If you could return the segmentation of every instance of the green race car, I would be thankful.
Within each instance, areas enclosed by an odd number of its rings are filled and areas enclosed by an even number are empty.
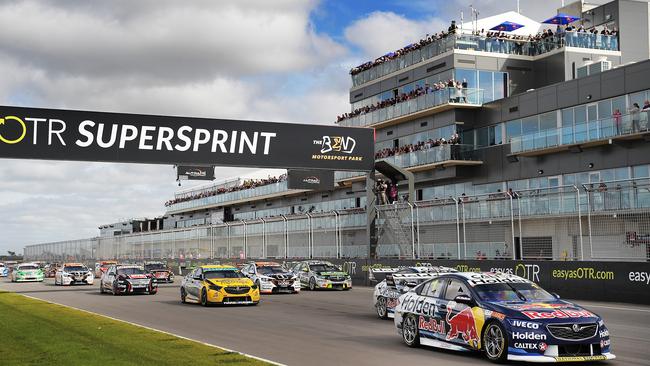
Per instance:
[[[41,268],[37,264],[29,263],[21,264],[15,266],[11,274],[11,282],[24,282],[31,281],[42,282],[44,279],[44,274]]]

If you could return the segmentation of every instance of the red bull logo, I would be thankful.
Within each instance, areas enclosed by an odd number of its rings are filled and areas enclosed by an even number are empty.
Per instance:
[[[478,332],[477,332],[473,313],[471,307],[466,307],[454,316],[451,316],[453,312],[453,307],[449,306],[447,309],[447,313],[446,320],[449,327],[449,331],[446,336],[446,340],[448,341],[457,339],[460,334],[464,342],[469,343],[477,343],[479,339]]]

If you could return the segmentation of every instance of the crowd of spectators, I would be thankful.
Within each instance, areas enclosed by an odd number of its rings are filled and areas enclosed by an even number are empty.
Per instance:
[[[387,148],[380,150],[376,152],[375,159],[380,159],[402,154],[404,154],[416,151],[425,150],[438,146],[445,145],[453,145],[460,144],[460,137],[456,132],[447,140],[443,138],[435,139],[430,139],[426,141],[421,141],[417,143],[413,144],[409,144],[398,147],[391,148]]]
[[[446,89],[450,90],[448,97],[450,102],[467,103],[467,89],[468,85],[467,80],[458,81],[460,80],[448,79],[450,80],[437,82],[432,85],[428,83],[416,87],[408,93],[403,93],[392,98],[380,101],[370,105],[359,108],[349,113],[337,116],[337,122],[350,118],[365,114],[403,102],[417,98],[420,96]]]
[[[555,34],[550,28],[536,34],[524,35],[518,35],[507,32],[479,30],[470,34],[481,37],[485,47],[479,47],[487,51],[501,52],[500,49],[507,47],[505,40],[513,41],[514,48],[511,52],[522,54],[537,54],[548,51],[549,46],[560,45],[566,41],[568,46],[594,48],[596,41],[596,35],[614,36],[607,38],[605,48],[618,49],[617,38],[619,32],[616,27],[610,30],[606,25],[600,29],[594,28],[587,29],[582,25],[577,26],[568,25],[563,27],[558,26]],[[428,34],[418,42],[406,46],[393,52],[388,53],[372,61],[367,62],[351,69],[349,74],[354,75],[397,58],[409,52],[417,50],[435,42],[445,39],[460,32],[453,20],[451,25],[446,32],[444,31],[430,35]],[[595,37],[571,37],[576,33],[588,34]],[[559,37],[555,35],[565,33],[568,37]],[[526,50],[524,44],[530,45]]]
[[[240,185],[229,187],[220,187],[211,191],[206,191],[195,194],[177,198],[168,201],[164,204],[167,207],[177,203],[190,201],[192,200],[209,197],[232,192],[245,190],[280,182],[287,180],[287,175],[283,174],[278,177],[270,177],[259,179],[245,179]]]

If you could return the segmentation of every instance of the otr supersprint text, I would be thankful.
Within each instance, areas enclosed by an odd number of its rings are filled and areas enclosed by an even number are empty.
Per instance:
[[[210,152],[217,152],[235,154],[242,154],[247,150],[252,154],[258,154],[258,146],[261,142],[261,153],[265,155],[269,154],[271,139],[277,136],[274,132],[264,132],[228,131],[217,129],[211,130],[191,127],[183,125],[176,128],[144,125],[138,126],[127,124],[112,124],[96,123],[91,120],[84,120],[78,126],[78,132],[82,137],[73,142],[76,145],[83,148],[93,145],[107,149],[116,146],[120,149],[124,149],[128,145],[137,144],[138,149],[143,150],[192,151],[196,152],[200,149],[210,147]],[[67,125],[65,121],[58,119],[35,118],[29,117],[23,119],[13,116],[7,116],[2,119],[2,124],[14,123],[13,129],[20,128],[17,138],[11,139],[2,136],[2,142],[9,144],[21,143],[26,137],[35,145],[47,138],[47,145],[59,144],[66,147],[65,133],[67,129]],[[171,144],[176,137],[181,142]]]

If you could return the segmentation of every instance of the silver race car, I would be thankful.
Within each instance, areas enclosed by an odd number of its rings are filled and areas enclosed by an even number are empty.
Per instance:
[[[350,275],[343,271],[337,266],[329,262],[325,261],[310,260],[296,263],[292,269],[293,273],[299,277],[301,286],[311,290],[322,289],[329,289],[348,290],[352,288],[352,281]]]
[[[393,318],[395,309],[399,303],[399,297],[421,283],[445,273],[449,273],[458,272],[454,269],[440,266],[415,266],[411,267],[370,269],[370,279],[385,278],[378,283],[375,287],[373,295],[373,304],[376,310],[378,317],[382,319]]]

